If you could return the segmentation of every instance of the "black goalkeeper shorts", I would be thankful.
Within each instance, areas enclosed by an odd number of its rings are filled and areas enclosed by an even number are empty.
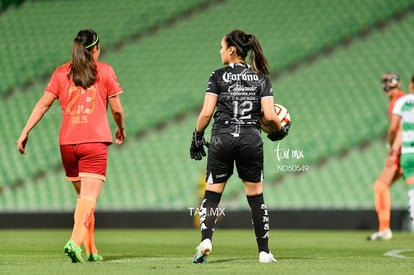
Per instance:
[[[220,133],[212,136],[208,151],[208,156],[206,178],[207,183],[222,183],[227,181],[233,173],[234,164],[236,164],[238,175],[240,179],[251,182],[262,182],[263,178],[263,142],[261,136],[257,134],[244,133],[239,135],[238,137],[235,137],[229,133]]]

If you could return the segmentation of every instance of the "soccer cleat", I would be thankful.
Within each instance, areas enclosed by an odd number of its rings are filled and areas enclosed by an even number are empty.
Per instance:
[[[391,240],[392,238],[392,231],[389,229],[384,229],[386,230],[376,232],[371,235],[367,237],[367,240],[373,241],[378,240]]]
[[[90,253],[87,258],[87,260],[91,262],[98,261],[103,261],[103,257],[99,254]]]
[[[207,257],[210,253],[212,250],[212,244],[210,239],[206,239],[202,241],[196,249],[197,252],[196,253],[193,260],[193,263],[206,263],[207,261]]]
[[[259,254],[259,262],[262,263],[266,263],[277,262],[277,261],[274,257],[271,252],[267,253],[265,251],[261,251]]]
[[[83,258],[82,257],[82,249],[78,246],[71,240],[69,240],[64,247],[64,251],[71,259],[73,264],[74,263],[79,263],[77,262],[83,263],[85,262]]]

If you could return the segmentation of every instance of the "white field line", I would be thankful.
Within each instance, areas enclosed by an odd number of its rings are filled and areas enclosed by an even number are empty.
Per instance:
[[[401,250],[392,250],[385,253],[384,256],[394,257],[399,258],[414,258],[414,257],[410,256],[405,256],[400,254],[407,252],[411,252],[414,251],[414,249],[403,249]]]

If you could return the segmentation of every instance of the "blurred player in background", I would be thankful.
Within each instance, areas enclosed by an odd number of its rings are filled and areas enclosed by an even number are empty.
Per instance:
[[[378,231],[367,237],[368,240],[388,240],[392,239],[392,232],[390,227],[391,209],[390,187],[400,178],[402,174],[399,162],[399,157],[394,161],[390,161],[389,156],[390,152],[389,149],[385,167],[383,169],[375,182],[373,187],[375,195],[375,207],[378,219]],[[381,82],[383,89],[390,101],[389,103],[388,112],[389,120],[391,120],[392,112],[395,102],[405,94],[400,88],[400,80],[398,75],[394,73],[387,73],[383,75]],[[390,148],[394,141],[399,125],[394,125],[390,123],[387,138],[387,147]]]
[[[269,218],[263,195],[263,146],[259,118],[262,109],[265,118],[275,131],[267,136],[273,141],[283,139],[287,134],[291,123],[281,127],[280,121],[275,112],[272,86],[268,76],[268,64],[258,40],[255,36],[239,30],[234,30],[222,38],[220,52],[222,63],[226,66],[215,71],[210,75],[202,109],[198,117],[192,137],[190,155],[192,159],[201,160],[206,154],[203,146],[208,144],[204,138],[204,131],[208,126],[214,112],[214,123],[212,129],[211,142],[208,146],[208,156],[206,176],[206,189],[200,208],[201,243],[197,247],[193,263],[205,263],[208,255],[212,250],[212,238],[217,218],[217,209],[227,181],[233,173],[234,162],[241,178],[250,208],[257,242],[260,262],[276,262],[268,247],[269,231]],[[250,65],[244,61],[250,52]]]
[[[62,117],[59,138],[61,156],[67,179],[72,182],[77,194],[77,201],[74,213],[74,224],[71,238],[64,247],[64,252],[71,258],[72,262],[84,262],[80,245],[84,243],[88,261],[98,261],[104,258],[99,254],[94,241],[95,207],[106,178],[106,171],[108,147],[112,142],[112,136],[107,116],[107,110],[108,102],[111,109],[113,118],[117,126],[115,133],[115,142],[120,145],[126,137],[124,127],[124,112],[119,96],[123,92],[111,66],[98,61],[100,50],[99,38],[94,30],[80,30],[73,42],[73,49],[71,61],[58,67],[53,74],[42,96],[35,106],[17,141],[17,148],[23,155],[26,151],[26,146],[30,132],[49,109],[57,98],[60,102]]]
[[[409,88],[410,94],[407,95],[397,100],[393,109],[391,122],[391,126],[399,129],[397,133],[393,144],[390,150],[390,158],[394,161],[400,160],[401,167],[403,172],[403,176],[408,188],[409,206],[409,211],[413,229],[414,227],[414,93],[414,75],[413,75],[409,84]]]

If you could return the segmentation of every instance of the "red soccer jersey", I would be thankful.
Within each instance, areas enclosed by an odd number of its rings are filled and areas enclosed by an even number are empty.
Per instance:
[[[59,99],[62,113],[62,119],[59,137],[59,144],[76,144],[92,142],[105,142],[112,143],[112,136],[107,116],[107,112],[108,98],[116,95],[122,93],[122,89],[111,66],[101,62],[96,62],[97,68],[97,82],[86,90],[81,87],[77,87],[72,80],[69,80],[67,76],[70,70],[70,63],[63,64],[56,69],[52,76],[50,81],[44,92],[49,92]]]
[[[407,95],[403,92],[401,91],[390,101],[388,111],[389,120],[391,120],[392,116],[392,112],[396,101],[403,96]]]

